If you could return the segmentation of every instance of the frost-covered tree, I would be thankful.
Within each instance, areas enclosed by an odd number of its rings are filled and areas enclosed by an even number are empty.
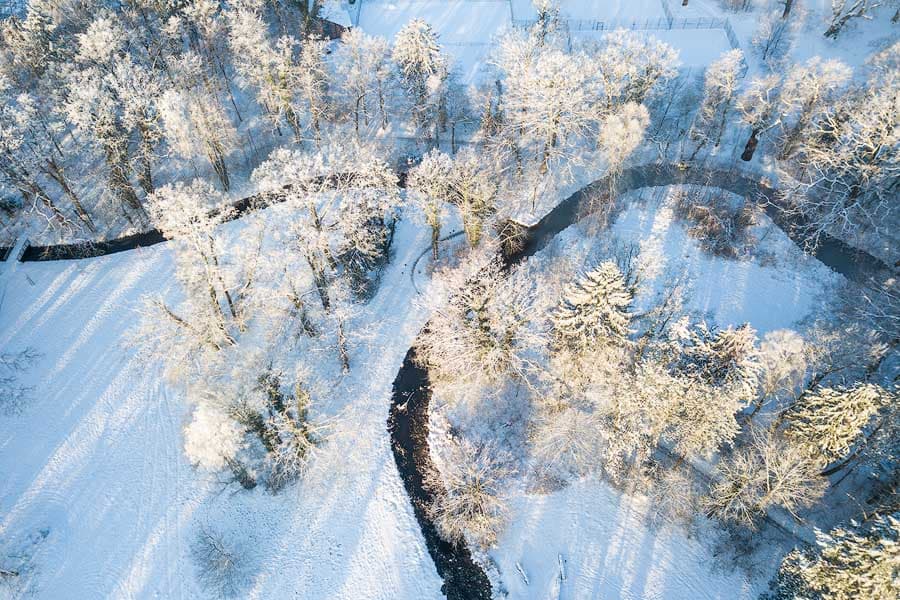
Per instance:
[[[499,261],[481,252],[475,252],[460,267],[441,274],[442,292],[434,291],[428,302],[434,305],[435,313],[428,326],[417,339],[418,356],[428,367],[433,381],[447,386],[482,385],[496,386],[508,377],[525,378],[533,368],[527,351],[540,345],[544,339],[527,325],[533,314],[535,288],[525,275],[505,273]]]
[[[749,416],[755,415],[767,401],[781,402],[796,397],[803,384],[812,359],[813,351],[800,335],[791,330],[776,330],[766,334],[759,348],[760,370],[760,390]]]
[[[753,429],[749,443],[718,462],[713,475],[714,482],[704,502],[709,515],[753,527],[769,508],[778,506],[792,513],[798,509],[812,505],[824,493],[825,483],[819,475],[818,466],[803,449],[782,439],[773,433]]]
[[[157,101],[166,140],[170,148],[183,158],[189,160],[197,156],[205,156],[224,190],[230,190],[230,178],[225,159],[236,143],[236,132],[217,99],[207,92],[203,85],[190,84],[166,90]],[[198,62],[188,59],[181,64],[187,83],[192,79]]]
[[[322,133],[322,122],[327,115],[330,108],[329,87],[329,72],[326,66],[325,60],[328,44],[326,40],[314,37],[305,39],[301,46],[297,62],[296,89],[317,145],[321,147]]]
[[[294,150],[278,149],[254,171],[253,178],[265,192],[284,196],[286,206],[291,212],[284,237],[284,251],[281,256],[286,287],[282,290],[289,295],[294,306],[302,299],[305,273],[311,275],[316,295],[324,312],[333,320],[337,334],[338,347],[344,369],[350,369],[344,326],[347,319],[350,299],[345,291],[364,292],[370,272],[386,259],[400,198],[396,174],[382,158],[378,148],[358,144],[351,140],[333,140],[316,153],[302,153]]]
[[[680,357],[677,368],[680,373],[699,380],[723,391],[734,395],[738,404],[745,404],[755,397],[760,370],[758,351],[756,345],[756,333],[749,324],[717,330],[709,329],[704,322],[690,327],[677,327],[673,334],[680,339]]]
[[[420,163],[410,171],[407,180],[407,187],[411,196],[423,213],[425,222],[431,229],[431,238],[432,256],[435,261],[439,258],[439,245],[442,223],[446,213],[446,205],[453,200],[452,189],[453,160],[447,155],[435,149],[425,155]]]
[[[623,168],[626,161],[641,145],[650,122],[650,116],[646,106],[629,102],[624,105],[616,111],[605,116],[601,121],[598,139],[598,149],[607,165],[607,176],[610,180],[611,192],[614,188],[616,178]]]
[[[140,164],[137,173],[138,181],[145,193],[152,193],[154,189],[153,176],[153,168],[156,157],[156,147],[162,136],[156,102],[162,91],[161,82],[155,73],[150,69],[126,57],[114,65],[110,78],[110,87],[121,104],[123,126],[130,131],[136,131],[139,139],[137,158]]]
[[[61,132],[61,125],[52,114],[45,113],[39,99],[28,93],[16,94],[0,77],[0,154],[3,158],[0,174],[7,183],[21,193],[24,199],[34,205],[41,205],[49,211],[52,221],[64,226],[72,224],[63,209],[47,190],[41,175],[57,184],[71,204],[78,219],[92,232],[96,229],[92,218],[82,203],[66,173],[63,164],[64,156],[56,138]]]
[[[121,203],[143,220],[144,209],[130,181],[129,131],[124,122],[123,108],[114,88],[114,66],[127,54],[128,36],[121,21],[111,13],[103,13],[92,21],[85,32],[77,35],[78,51],[75,59],[79,67],[71,70],[67,79],[67,100],[65,109],[68,119],[78,131],[86,135],[102,150],[108,170],[108,183],[110,190]]]
[[[514,472],[510,465],[511,459],[491,445],[477,446],[464,440],[451,445],[442,472],[428,474],[425,484],[432,490],[434,501],[427,509],[443,538],[452,542],[470,541],[485,550],[494,545],[508,518],[508,506],[503,496],[505,485]]]
[[[631,332],[631,317],[630,308],[634,294],[615,262],[607,260],[592,269],[567,288],[564,296],[553,315],[554,335],[559,343],[579,353],[583,353],[600,345],[625,345]]]
[[[269,39],[266,24],[259,12],[243,5],[228,13],[228,41],[234,55],[234,65],[243,85],[255,88],[259,104],[263,106],[269,119],[277,129],[283,119],[293,131],[296,142],[302,140],[302,125],[295,97],[298,69],[296,55],[297,40],[288,36],[280,38],[274,43]]]
[[[545,477],[562,478],[570,475],[583,476],[593,473],[601,466],[604,453],[604,432],[599,416],[592,411],[579,406],[543,404],[536,412],[536,416],[531,424],[529,439],[531,456],[538,473]]]
[[[900,80],[900,69],[896,68],[874,76],[865,88],[849,94],[819,114],[814,122],[805,127],[804,139],[796,141],[791,159],[780,166],[785,181],[784,192],[792,210],[802,214],[814,236],[826,231],[838,232],[845,237],[852,237],[866,230],[878,231],[897,214],[894,198],[900,181],[900,137],[897,126],[896,107],[900,95],[897,84]]]
[[[704,93],[702,102],[690,134],[696,145],[691,161],[701,149],[711,142],[716,149],[719,145],[727,124],[728,117],[736,101],[744,58],[741,49],[735,49],[725,53],[718,59],[709,65],[704,76]]]
[[[777,579],[776,587],[779,598],[826,598],[836,600],[853,600],[859,598],[885,599],[896,598],[900,592],[900,514],[874,515],[867,523],[851,522],[849,527],[839,527],[826,534],[817,531],[817,548],[813,550],[795,550],[785,557]]]
[[[824,33],[825,37],[836,38],[849,21],[857,18],[868,19],[872,18],[871,14],[873,10],[883,4],[883,0],[832,0],[832,16],[830,24],[828,28]]]
[[[850,388],[822,388],[805,394],[788,412],[786,435],[819,461],[819,466],[823,467],[847,457],[848,453],[860,442],[865,429],[879,409],[889,401],[890,396],[882,387],[872,384],[861,384]]]
[[[229,38],[228,17],[233,10],[226,11],[224,6],[216,0],[189,0],[181,6],[179,12],[168,17],[164,27],[164,32],[199,56],[202,60],[205,82],[210,93],[222,92],[227,94],[237,117],[240,121],[241,117],[232,89],[232,76],[231,63],[236,57],[230,53]]]
[[[413,19],[400,30],[395,37],[392,57],[398,68],[400,83],[410,102],[414,121],[421,135],[427,140],[434,138],[439,113],[443,110],[444,89],[449,70],[448,60],[443,54],[439,45],[437,34],[428,23],[421,19]]]
[[[470,147],[461,149],[454,158],[450,175],[450,201],[460,212],[467,241],[472,248],[479,246],[483,235],[484,223],[496,210],[495,203],[499,190],[499,177],[486,157]]]
[[[450,127],[450,145],[451,153],[456,153],[456,137],[457,127],[474,121],[474,113],[467,88],[460,80],[459,73],[455,70],[450,70],[446,84],[442,119],[442,128]]]
[[[519,135],[521,144],[537,160],[539,174],[544,175],[556,163],[573,156],[578,144],[589,131],[596,116],[592,103],[595,96],[594,67],[584,53],[570,54],[558,48],[548,47],[534,49],[529,60],[524,60],[520,50],[525,43],[519,38],[525,34],[513,32],[501,40],[497,63],[504,75],[503,111],[509,127]]]
[[[758,27],[754,34],[751,42],[765,64],[771,69],[778,68],[793,46],[797,31],[803,22],[800,18],[786,19],[776,11],[771,11],[761,17]]]
[[[216,351],[235,344],[238,333],[244,326],[246,316],[244,310],[248,289],[243,281],[238,282],[226,269],[222,256],[222,241],[216,227],[231,218],[234,212],[225,207],[222,195],[209,184],[201,180],[195,180],[189,184],[178,183],[161,187],[148,198],[150,214],[155,226],[176,244],[176,274],[187,296],[181,307],[172,307],[160,299],[151,301],[161,322],[171,325],[173,347],[169,347],[170,358],[176,366],[186,357],[204,349]]]
[[[536,39],[538,46],[544,46],[556,42],[555,37],[559,32],[561,27],[560,20],[560,9],[558,4],[553,0],[532,0],[532,5],[536,13],[535,23],[531,27],[530,33]]]
[[[388,124],[388,109],[387,102],[391,95],[394,77],[390,46],[384,38],[377,36],[369,36],[360,29],[351,29],[342,36],[341,43],[335,51],[334,56],[338,93],[352,112],[355,132],[359,138],[361,120],[364,127],[370,127],[370,121],[377,123],[382,128]]]
[[[752,79],[737,103],[737,107],[742,122],[751,128],[751,133],[741,156],[742,160],[747,161],[752,160],[760,139],[763,134],[779,124],[779,97],[781,82],[781,77],[777,75],[770,75]]]
[[[198,532],[197,537],[191,547],[191,554],[196,566],[198,578],[206,589],[213,591],[218,597],[227,598],[240,596],[244,589],[251,582],[245,558],[240,544],[233,540],[227,539],[217,532],[202,527]]]
[[[595,48],[589,50],[591,64],[597,71],[597,75],[600,79],[601,100],[598,108],[603,114],[629,102],[640,104],[647,100],[657,85],[677,75],[678,52],[669,45],[652,36],[644,36],[632,31],[617,30],[603,36],[603,41]]]
[[[802,138],[807,136],[810,125],[832,108],[834,99],[844,87],[851,75],[851,69],[839,60],[824,60],[819,57],[813,57],[804,64],[792,65],[786,73],[779,98],[779,106],[780,120],[784,131],[779,158],[783,160],[790,157],[796,150]]]

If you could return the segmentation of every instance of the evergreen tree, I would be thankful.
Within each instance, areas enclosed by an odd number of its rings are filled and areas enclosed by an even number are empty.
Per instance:
[[[777,579],[775,597],[781,599],[795,599],[818,598],[833,600],[854,600],[859,599],[888,600],[900,597],[900,513],[877,515],[867,525],[861,525],[851,521],[851,528],[836,528],[828,534],[818,533],[818,553],[796,550],[786,556]]]
[[[624,277],[614,261],[606,260],[590,271],[568,288],[562,301],[553,315],[554,330],[560,343],[573,349],[584,351],[595,345],[624,345],[627,341],[630,331],[629,327],[631,316],[629,308],[633,299],[633,290],[629,288]]]
[[[845,457],[860,440],[864,429],[876,413],[887,401],[888,394],[882,387],[872,384],[860,384],[850,388],[823,388],[807,394],[793,407],[787,415],[788,424],[787,435],[811,454],[821,457],[824,466]]]

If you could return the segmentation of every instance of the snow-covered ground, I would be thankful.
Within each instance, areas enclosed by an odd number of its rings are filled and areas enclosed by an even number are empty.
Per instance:
[[[661,0],[559,0],[560,14],[565,18],[600,20],[604,21],[634,19],[651,19],[664,16]],[[534,19],[537,13],[531,0],[511,0],[512,9],[515,19]]]
[[[384,275],[380,291],[360,314],[354,330],[370,333],[352,351],[359,367],[334,387],[335,410],[345,409],[350,419],[346,434],[339,432],[307,480],[274,496],[261,488],[242,493],[192,469],[183,455],[181,432],[187,408],[178,391],[163,383],[160,366],[144,362],[122,342],[138,320],[137,301],[143,293],[176,294],[171,251],[167,244],[91,260],[16,264],[1,275],[6,291],[0,310],[0,348],[10,352],[30,346],[42,354],[22,382],[34,386],[33,400],[21,414],[0,416],[0,538],[4,557],[30,547],[35,598],[203,598],[189,553],[199,527],[211,528],[242,545],[253,598],[440,598],[440,582],[425,546],[395,467],[385,426],[392,381],[415,334],[424,322],[424,314],[410,302],[413,295],[408,267],[428,241],[426,229],[408,220],[398,226],[397,254]]]
[[[494,39],[511,26],[510,3],[505,0],[452,0],[448,1],[430,0],[400,0],[395,2],[365,1],[360,8],[359,27],[370,34],[383,36],[390,40],[409,21],[415,18],[422,18],[431,25],[439,35],[439,39],[444,51],[453,58],[453,66],[458,71],[461,81],[466,84],[479,84]]]
[[[741,572],[716,568],[712,548],[677,525],[648,528],[649,500],[643,497],[621,494],[602,482],[585,479],[557,492],[543,496],[519,494],[511,502],[511,526],[501,537],[497,550],[492,553],[511,599],[546,599],[697,600],[740,600],[756,598],[766,583],[753,580]],[[564,559],[565,581],[559,581],[559,557]],[[529,580],[527,586],[517,570],[516,562],[522,567]]]
[[[681,68],[698,68],[698,76],[705,67],[723,53],[731,49],[725,30],[720,28],[706,29],[639,30],[634,33],[645,38],[655,38],[670,45],[679,51],[679,60]],[[572,31],[571,36],[573,44],[579,41],[601,41],[610,31]]]

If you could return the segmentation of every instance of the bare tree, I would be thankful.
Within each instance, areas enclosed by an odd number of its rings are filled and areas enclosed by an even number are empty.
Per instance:
[[[514,472],[509,458],[492,446],[476,446],[464,440],[450,446],[442,472],[428,474],[425,484],[433,490],[434,502],[428,509],[444,539],[454,542],[469,540],[482,549],[487,549],[494,545],[507,520],[508,507],[503,496],[505,485]]]

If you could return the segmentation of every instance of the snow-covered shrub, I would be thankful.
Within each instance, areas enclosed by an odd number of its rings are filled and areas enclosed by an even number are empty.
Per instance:
[[[201,527],[191,548],[191,555],[196,566],[198,579],[206,590],[213,592],[216,596],[229,598],[240,596],[249,582],[244,551],[238,542],[228,539],[220,533]]]
[[[220,470],[231,463],[244,444],[244,432],[237,422],[224,411],[207,403],[200,403],[194,410],[191,421],[184,429],[184,448],[189,460],[201,468],[212,471]]]
[[[681,190],[676,193],[674,205],[675,211],[678,216],[691,224],[688,230],[689,235],[699,240],[702,247],[707,251],[717,256],[736,258],[744,253],[751,242],[749,230],[755,221],[755,206],[752,202],[746,201],[735,203],[727,197],[717,197],[709,192],[702,190]]]
[[[440,473],[434,472],[427,475],[426,486],[430,487],[435,500],[428,510],[444,540],[456,542],[467,540],[484,549],[491,547],[506,524],[508,508],[504,495],[505,488],[514,471],[510,465],[512,458],[490,445],[476,446],[464,440],[450,446],[443,468]]]

